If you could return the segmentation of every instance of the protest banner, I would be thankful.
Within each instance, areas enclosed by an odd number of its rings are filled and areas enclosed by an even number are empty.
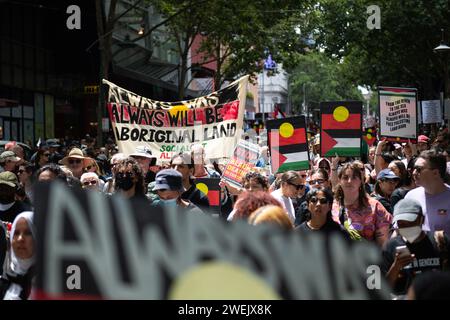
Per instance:
[[[221,188],[219,184],[221,179],[217,178],[195,178],[194,183],[198,189],[206,195],[209,201],[210,208],[211,214],[220,215],[221,204],[220,197]]]
[[[362,102],[358,101],[333,101],[329,102],[320,102],[320,120],[320,153],[322,157],[332,157],[336,155],[343,156],[352,156],[361,157],[362,129]]]
[[[379,117],[380,121],[379,134],[380,139],[385,137],[387,141],[408,142],[409,139],[412,142],[417,142],[417,123],[418,119],[417,112],[417,90],[413,88],[405,88],[379,87],[378,93],[379,103]]]
[[[244,176],[255,168],[255,165],[259,157],[259,147],[255,144],[245,140],[240,140],[234,151],[233,156],[230,160],[225,168],[223,173],[222,178],[228,182],[239,187],[242,187],[241,181]]]
[[[389,287],[377,268],[380,259],[379,250],[374,244],[367,242],[350,243],[337,234],[326,235],[321,233],[300,234],[272,226],[252,226],[242,222],[230,223],[205,215],[176,212],[173,207],[152,207],[144,200],[127,200],[119,195],[107,196],[98,193],[70,188],[61,182],[56,181],[51,184],[40,185],[35,190],[35,223],[37,230],[37,275],[34,291],[34,299],[166,299],[172,297],[180,299],[200,298],[207,299],[212,297],[204,292],[209,288],[217,300],[220,296],[231,282],[234,290],[223,299],[236,299],[242,291],[251,290],[243,278],[259,279],[260,287],[249,294],[248,299],[261,297],[259,289],[263,286],[274,295],[286,299],[388,299]],[[183,295],[173,293],[196,270],[204,271]],[[228,271],[241,270],[239,283],[233,282],[233,276],[225,275],[222,268],[216,268],[216,272],[207,272],[205,266],[229,266]],[[205,290],[199,298],[198,288]]]
[[[128,155],[135,151],[137,146],[147,145],[160,162],[171,159],[174,154],[181,152],[190,152],[193,144],[200,144],[204,145],[206,159],[230,158],[242,132],[246,97],[246,91],[248,75],[234,82],[225,88],[207,95],[190,100],[174,102],[162,102],[143,97],[120,87],[106,80],[102,82],[109,86],[107,102],[107,106],[115,137],[119,150]]]
[[[291,170],[309,170],[309,159],[308,144],[306,136],[306,131],[305,116],[298,116],[296,117],[292,117],[274,120],[268,120],[266,124],[268,135],[272,172],[275,173],[283,172]]]
[[[441,123],[443,119],[442,114],[441,101],[439,100],[428,100],[426,101],[421,101],[422,116],[422,120],[424,124],[426,124]]]

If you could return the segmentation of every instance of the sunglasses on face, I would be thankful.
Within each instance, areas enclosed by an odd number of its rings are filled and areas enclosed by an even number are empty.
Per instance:
[[[396,179],[383,179],[379,181],[384,182],[385,182],[393,184],[396,184],[400,181]]]
[[[84,187],[85,186],[92,185],[96,185],[97,183],[97,181],[93,180],[89,181],[87,181],[83,182]]]
[[[300,184],[299,185],[289,182],[287,183],[293,186],[298,190],[302,190],[305,186],[306,185]]]
[[[309,201],[309,203],[316,204],[318,200],[320,204],[324,204],[328,203],[328,200],[326,198],[322,197],[323,198],[312,197]]]
[[[81,159],[69,159],[68,162],[70,164],[76,164],[74,163],[78,164],[81,163]]]
[[[310,180],[309,183],[310,185],[321,184],[325,182],[325,180],[323,179],[319,179],[315,180]]]
[[[26,171],[21,169],[16,172],[19,174],[21,174],[25,172]]]
[[[94,167],[90,165],[86,167],[86,170],[89,170]]]
[[[416,173],[421,173],[421,171],[426,169],[430,169],[432,168],[428,168],[423,166],[414,166],[413,170],[415,170],[418,172]]]

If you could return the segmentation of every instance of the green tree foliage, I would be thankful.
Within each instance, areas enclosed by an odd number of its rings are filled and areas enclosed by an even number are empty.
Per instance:
[[[321,101],[352,100],[364,100],[361,93],[357,88],[357,85],[350,82],[343,71],[343,65],[334,59],[330,58],[323,53],[317,52],[313,52],[303,55],[299,54],[295,57],[297,66],[291,70],[290,75],[291,96],[294,106],[294,112],[299,113],[304,110],[299,107],[303,104],[304,98],[310,111],[318,107]]]
[[[441,41],[441,28],[445,28],[448,42],[450,34],[450,5],[448,0],[437,0],[433,1],[419,0],[404,0],[400,1],[380,0],[375,2],[367,0],[324,0],[318,2],[319,21],[316,32],[317,45],[324,49],[325,53],[331,57],[338,57],[342,58],[343,69],[350,79],[356,82],[374,87],[379,85],[390,86],[405,86],[418,88],[422,98],[435,98],[443,87],[443,58],[432,51]],[[366,23],[368,17],[367,6],[377,4],[381,10],[381,29],[368,30]]]
[[[179,96],[183,97],[186,84],[187,73],[192,66],[188,67],[189,52],[192,47],[194,37],[199,34],[204,35],[200,50],[206,54],[205,59],[199,64],[202,65],[213,61],[217,63],[217,71],[215,75],[215,87],[219,87],[226,80],[234,79],[241,75],[248,74],[254,77],[262,68],[265,49],[269,50],[276,59],[284,47],[291,45],[291,52],[298,46],[292,47],[293,41],[287,37],[294,33],[293,25],[286,23],[304,9],[311,6],[312,0],[252,0],[234,0],[196,1],[195,5],[189,5],[189,1],[181,0],[154,0],[152,4],[166,17],[172,15],[183,7],[188,8],[166,24],[178,46],[178,52],[180,59]],[[200,52],[190,52],[195,55]]]

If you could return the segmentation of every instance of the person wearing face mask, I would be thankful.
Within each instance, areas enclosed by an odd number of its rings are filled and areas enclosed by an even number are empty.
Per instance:
[[[448,269],[448,253],[450,248],[447,236],[443,231],[431,232],[425,232],[422,228],[424,217],[420,203],[413,199],[403,199],[398,202],[394,208],[394,214],[393,223],[398,235],[387,241],[383,249],[383,257],[382,270],[385,274],[387,279],[391,285],[395,295],[405,295],[416,275],[430,271]]]
[[[181,173],[174,169],[165,169],[158,172],[155,179],[155,185],[153,189],[158,194],[159,200],[155,201],[155,205],[165,207],[165,208],[172,207],[180,209],[185,212],[190,213],[194,213],[203,214],[203,211],[191,202],[187,200],[182,199],[182,195],[186,190],[183,185],[183,177]]]
[[[0,173],[0,220],[12,223],[17,215],[21,212],[31,210],[30,206],[25,203],[21,201],[16,201],[16,191],[19,186],[19,182],[17,177],[14,173],[7,171]]]
[[[34,275],[35,253],[35,232],[33,220],[33,212],[27,211],[19,214],[14,221],[11,228],[10,239],[10,245],[5,263],[3,265],[3,271],[0,277],[0,299],[7,300],[27,300],[31,292],[32,280]]]
[[[115,167],[116,172],[114,180],[115,193],[119,193],[123,196],[128,199],[135,198],[145,198],[146,200],[145,194],[144,177],[141,168],[139,164],[134,158],[129,157],[117,163],[116,168]]]

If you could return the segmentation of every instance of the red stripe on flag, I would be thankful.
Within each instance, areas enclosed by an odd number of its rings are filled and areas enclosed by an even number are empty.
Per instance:
[[[305,128],[300,128],[298,129],[294,129],[294,132],[292,136],[287,138],[282,137],[279,133],[279,130],[272,130],[271,129],[269,138],[270,140],[270,145],[273,147],[283,146],[287,145],[298,144],[302,144],[306,143],[306,139]]]
[[[332,129],[360,129],[361,125],[361,115],[359,114],[350,114],[347,120],[342,122],[337,121],[334,119],[332,114],[322,114],[322,121],[321,125],[323,130]]]
[[[208,192],[207,198],[208,196],[210,206],[220,206],[220,191],[210,190]]]

